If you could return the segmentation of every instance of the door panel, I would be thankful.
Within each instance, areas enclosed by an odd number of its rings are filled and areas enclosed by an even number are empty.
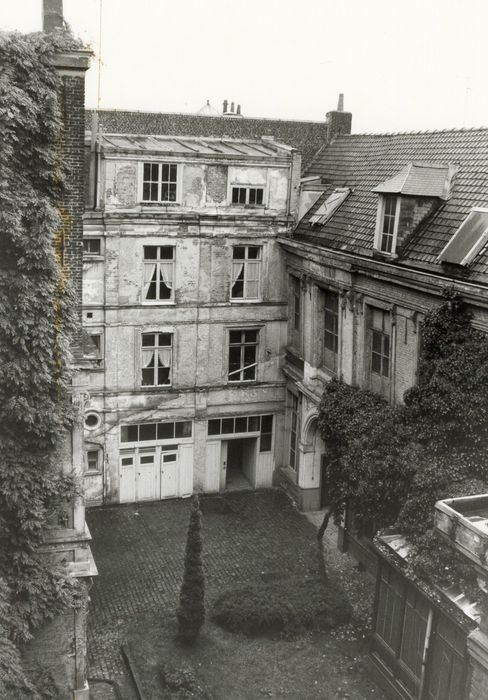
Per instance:
[[[155,453],[140,453],[138,459],[137,478],[137,501],[150,500],[156,500],[158,497],[158,470],[156,467],[156,457]]]
[[[228,449],[228,441],[223,440],[221,443],[221,453],[220,457],[221,461],[220,472],[220,490],[224,490],[226,485],[227,471]]]
[[[160,498],[163,499],[173,497],[177,495],[178,469],[178,452],[162,452],[160,465],[161,473],[161,485]]]
[[[120,457],[120,502],[122,503],[135,502],[135,454],[126,454],[122,453]]]
[[[219,439],[218,441],[211,441],[207,442],[206,453],[206,465],[205,490],[208,492],[218,492],[220,488],[221,462],[220,458],[221,450],[221,443]]]

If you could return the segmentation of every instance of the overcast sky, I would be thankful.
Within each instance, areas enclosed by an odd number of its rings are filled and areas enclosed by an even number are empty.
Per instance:
[[[103,0],[102,37],[101,107],[174,112],[195,112],[208,100],[220,111],[224,98],[241,104],[244,116],[322,120],[327,110],[335,108],[339,91],[345,93],[345,108],[353,113],[353,131],[357,133],[481,126],[488,125],[488,51],[486,45],[488,14],[488,0],[265,0]],[[77,35],[90,45],[96,54],[87,77],[87,107],[97,105],[100,0],[64,0],[65,17]],[[41,0],[0,0],[0,29],[34,31],[41,29]]]

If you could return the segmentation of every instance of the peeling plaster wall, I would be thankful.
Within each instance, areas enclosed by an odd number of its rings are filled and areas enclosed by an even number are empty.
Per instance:
[[[236,210],[231,205],[231,185],[257,186],[265,188],[265,207],[252,207],[254,213],[261,213],[266,209],[279,213],[286,213],[288,191],[289,169],[278,165],[265,167],[257,165],[241,166],[206,163],[195,163],[184,161],[180,159],[170,160],[179,163],[179,203],[157,204],[145,204],[144,207],[167,208],[171,211],[189,210],[195,213],[209,210]],[[101,195],[102,205],[107,211],[120,210],[141,209],[141,201],[142,183],[138,181],[142,176],[141,161],[107,157],[102,160],[102,180]],[[300,164],[299,159],[295,171],[299,173]],[[169,162],[167,157],[159,159]]]

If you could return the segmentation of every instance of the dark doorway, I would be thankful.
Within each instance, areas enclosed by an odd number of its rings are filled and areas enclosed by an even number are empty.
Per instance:
[[[232,439],[228,440],[227,453],[227,462],[226,489],[243,489],[253,487],[255,479],[256,443],[256,438],[244,438],[240,439]]]

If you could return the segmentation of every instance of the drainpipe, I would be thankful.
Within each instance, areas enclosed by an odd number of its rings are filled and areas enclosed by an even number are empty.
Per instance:
[[[426,679],[426,670],[428,650],[429,649],[431,633],[432,633],[433,619],[433,612],[431,607],[429,611],[427,623],[422,659],[422,663],[421,674],[418,697],[421,698],[424,696],[424,691]]]

